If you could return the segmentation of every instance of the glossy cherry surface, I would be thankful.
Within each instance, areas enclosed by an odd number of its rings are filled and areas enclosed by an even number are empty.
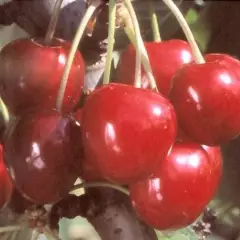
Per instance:
[[[177,143],[172,149],[165,161],[162,161],[154,175],[148,179],[140,181],[134,184],[130,185],[130,195],[136,210],[142,220],[153,227],[162,230],[176,229],[184,227],[192,223],[201,213],[212,198],[217,190],[215,184],[219,179],[219,175],[214,171],[212,171],[212,163],[207,153],[200,145],[192,143]]]
[[[132,86],[120,84],[109,84],[94,91],[87,99],[83,108],[82,125],[83,144],[86,159],[94,162],[94,166],[98,166],[102,175],[107,179],[122,184],[127,184],[148,176],[152,174],[156,167],[165,158],[175,139],[176,131],[176,120],[174,110],[170,102],[161,95],[146,89],[138,89]]]
[[[213,190],[215,190],[219,186],[222,175],[223,165],[223,163],[221,149],[220,147],[212,147],[204,145],[202,145],[202,146],[208,154],[210,161],[212,172],[212,174],[216,176],[215,180],[215,184],[213,180],[211,187],[212,185]]]
[[[207,152],[209,157],[212,171],[215,176],[219,176],[215,178],[216,180],[215,185],[213,182],[212,185],[213,189],[216,189],[219,184],[219,180],[221,179],[222,173],[222,155],[220,147],[214,147],[203,145],[201,145],[203,149]],[[195,142],[180,129],[182,128],[178,128],[178,133],[176,138],[176,142],[179,143],[185,143],[190,144]]]
[[[224,64],[226,67],[231,69],[231,71],[235,71],[239,80],[240,80],[240,61],[237,59],[229,55],[220,53],[209,53],[211,54],[206,54],[204,57],[207,62],[222,61],[224,61]]]
[[[58,39],[54,39],[51,46],[45,46],[33,39],[19,39],[10,43],[3,48],[0,53],[0,93],[5,102],[13,113],[17,115],[21,115],[30,109],[38,110],[35,108],[42,109],[51,109],[56,107],[56,100],[60,84],[60,82],[67,59],[71,45],[71,43]],[[80,98],[81,90],[83,86],[85,68],[83,60],[80,52],[77,52],[73,63],[66,88],[62,111],[65,112],[70,112]]]
[[[38,204],[44,204],[54,202],[66,196],[76,180],[78,175],[74,166],[79,159],[79,153],[77,147],[80,141],[79,132],[79,127],[73,119],[69,117],[63,117],[54,111],[49,112],[41,112],[23,117],[17,123],[15,127],[7,138],[4,145],[4,159],[9,169],[10,174],[14,182],[16,187],[22,194],[26,198]]]
[[[92,161],[88,159],[86,159],[84,153],[83,146],[80,147],[82,147],[81,154],[81,160],[77,162],[76,168],[78,172],[80,177],[85,181],[96,181],[104,179],[100,172],[98,167],[94,165],[94,160]],[[79,124],[80,135],[81,134],[82,120],[82,109],[78,109],[74,114],[75,118]]]
[[[10,200],[13,188],[13,186],[10,178],[7,172],[5,165],[3,161],[3,154],[2,145],[0,145],[0,209],[6,205],[9,201]]]
[[[173,76],[176,72],[183,64],[188,63],[192,61],[192,57],[191,50],[187,42],[180,40],[176,40],[172,40],[159,42],[145,42],[145,45],[153,72],[159,91],[166,96],[168,95],[172,84],[171,80]],[[133,45],[129,45],[127,49],[121,54],[120,62],[117,68],[116,77],[116,81],[121,83],[133,85],[135,76],[135,61],[136,54],[135,49]],[[142,69],[142,88],[149,88],[149,81],[143,68]]]
[[[181,68],[175,76],[173,82],[173,86],[169,97],[173,104],[177,114],[178,121],[180,126],[187,135],[195,141],[201,144],[208,145],[218,145],[225,143],[239,135],[240,131],[240,83],[234,69],[229,68],[225,60],[218,60],[220,61],[208,62],[204,64],[189,64]]]

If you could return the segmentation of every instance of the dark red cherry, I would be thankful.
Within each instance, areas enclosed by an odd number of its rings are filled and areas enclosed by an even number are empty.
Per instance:
[[[127,184],[146,177],[152,174],[161,161],[165,158],[175,139],[176,131],[176,120],[174,110],[170,102],[161,95],[150,90],[144,89],[138,89],[132,86],[120,84],[109,84],[94,91],[87,99],[83,108],[82,123],[82,130],[84,151],[86,159],[94,162],[93,166],[97,166],[102,175],[108,180],[122,184]]]
[[[33,203],[27,199],[23,197],[21,193],[14,187],[12,192],[11,197],[7,205],[8,208],[15,213],[22,214],[24,213],[26,209],[34,205],[34,203]]]
[[[160,92],[166,96],[168,96],[172,84],[171,81],[173,76],[176,72],[183,64],[188,63],[192,61],[192,56],[190,47],[188,43],[184,41],[180,40],[168,40],[170,41],[154,42],[145,42],[145,45],[156,82]],[[135,49],[133,45],[129,45],[127,49],[122,53],[119,64],[117,68],[116,77],[116,81],[122,83],[132,85],[134,84],[135,70],[135,60],[136,54]],[[142,88],[149,88],[149,81],[143,68],[142,69]]]
[[[81,178],[82,179],[86,181],[96,181],[104,179],[99,170],[97,166],[94,166],[94,161],[89,161],[89,159],[87,160],[84,155],[84,151],[82,148],[81,153],[82,153],[81,157],[81,160],[77,162],[76,168]],[[75,117],[80,127],[79,126],[80,133],[81,135],[82,119],[82,109],[78,109],[74,114]]]
[[[96,166],[94,166],[94,162],[93,161],[85,160],[87,159],[82,159],[81,174],[81,178],[85,181],[95,181],[104,180],[104,178],[99,170],[100,169]]]
[[[188,64],[181,68],[175,76],[173,80],[173,86],[169,97],[173,104],[177,114],[179,124],[183,131],[193,140],[201,144],[213,146],[228,142],[230,140],[238,136],[240,132],[240,83],[234,69],[230,68],[225,60],[218,60],[220,61],[207,62],[204,64]]]
[[[224,61],[224,65],[232,70],[234,70],[237,75],[237,76],[240,81],[240,61],[237,59],[229,55],[220,53],[213,53],[209,54],[206,54],[204,57],[207,62],[222,61]]]
[[[60,84],[60,82],[70,49],[71,43],[58,39],[54,39],[51,46],[43,46],[38,40],[30,39],[19,39],[10,43],[3,48],[0,53],[0,93],[5,102],[13,113],[20,116],[30,109],[49,109],[55,108],[56,104],[56,100]],[[83,86],[85,68],[83,60],[80,52],[77,52],[73,63],[66,88],[62,110],[64,112],[70,112],[80,98],[81,90]]]
[[[13,186],[10,178],[7,172],[7,170],[4,163],[3,158],[3,154],[2,145],[0,145],[0,209],[4,207],[9,201],[10,200],[13,188]]]
[[[80,160],[79,153],[76,146],[80,146],[79,127],[73,119],[67,116],[63,117],[54,111],[49,112],[39,112],[35,114],[28,115],[20,119],[17,123],[15,127],[7,138],[4,145],[4,159],[8,167],[11,176],[17,189],[21,192],[23,196],[35,203],[40,204],[44,204],[57,201],[67,195],[76,180],[78,175],[75,167],[76,161]]]
[[[213,197],[217,189],[216,182],[219,181],[219,175],[213,169],[212,159],[210,159],[207,153],[200,145],[192,143],[177,143],[172,149],[165,161],[162,161],[154,175],[149,178],[130,185],[130,196],[134,206],[141,219],[151,226],[160,230],[166,230],[182,228],[194,222],[205,208],[205,207]]]
[[[75,117],[77,121],[81,124],[82,120],[82,109],[78,109],[74,114]]]

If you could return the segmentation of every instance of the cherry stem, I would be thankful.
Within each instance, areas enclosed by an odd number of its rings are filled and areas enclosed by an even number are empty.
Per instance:
[[[138,37],[136,37],[136,46],[135,44],[136,52],[136,58],[135,73],[135,77],[134,86],[138,88],[141,88],[141,54],[142,56],[141,49],[141,39]],[[124,3],[129,13],[135,32],[136,36],[141,36],[140,28],[138,22],[137,17],[135,13],[134,9],[130,0],[124,0]]]
[[[149,10],[149,12],[151,20],[151,24],[153,35],[154,42],[161,42],[161,37],[159,28],[158,19],[156,14],[156,10],[154,5],[153,0],[148,0]]]
[[[103,84],[108,84],[110,81],[110,77],[112,62],[112,58],[114,46],[115,38],[116,18],[116,0],[109,0],[109,16],[108,35],[108,45],[107,50],[106,65],[105,72],[104,70]]]
[[[49,227],[44,227],[43,232],[45,236],[46,236],[48,240],[52,240],[50,239],[55,240],[61,240],[57,235],[53,233]]]
[[[164,4],[165,3],[176,18],[178,21],[187,39],[192,50],[192,52],[194,59],[197,64],[201,64],[206,62],[205,61],[196,42],[192,32],[188,24],[180,10],[178,8],[176,4],[171,0],[163,0]]]
[[[40,235],[40,233],[39,232],[35,230],[32,234],[31,240],[38,240]]]
[[[151,88],[155,91],[158,92],[158,91],[155,80],[149,60],[147,52],[142,39],[141,37],[141,46],[142,56],[141,60],[145,71],[150,83]],[[127,26],[124,29],[126,34],[133,45],[136,47],[136,37],[133,29],[132,29]]]
[[[17,226],[10,226],[0,227],[0,233],[4,233],[11,232],[19,231],[23,228],[19,225],[15,225]]]
[[[61,6],[63,2],[63,0],[57,0],[54,7],[53,12],[51,16],[50,22],[48,26],[47,32],[44,40],[45,45],[50,45],[53,37],[55,33],[56,28],[60,13],[61,9]]]
[[[61,112],[61,108],[64,97],[66,87],[68,78],[72,65],[75,55],[78,49],[79,44],[82,37],[85,29],[87,25],[93,14],[97,8],[103,2],[100,0],[93,0],[90,4],[83,17],[79,25],[75,36],[71,47],[67,61],[64,70],[61,80],[60,86],[57,99],[56,106],[57,111]]]
[[[0,97],[0,105],[1,113],[3,117],[5,125],[7,125],[9,123],[10,117],[8,110],[2,99]]]
[[[75,185],[71,191],[71,192],[82,188],[89,188],[106,187],[111,188],[119,191],[129,196],[129,191],[125,188],[121,186],[108,182],[101,181],[98,181],[94,182],[85,182]]]
[[[126,23],[125,32],[129,38],[129,39],[135,47],[137,50],[137,41],[139,41],[140,45],[141,54],[141,58],[144,69],[149,80],[151,88],[156,91],[158,91],[155,80],[149,60],[147,52],[140,32],[139,24],[137,22],[137,26],[134,26],[134,30],[132,27],[134,25],[130,24],[131,25],[127,24],[130,22],[127,20],[124,22]],[[128,8],[128,12],[131,9],[133,9],[134,16],[135,15],[136,15],[134,10],[131,2],[128,0],[129,5],[128,3],[126,6]]]

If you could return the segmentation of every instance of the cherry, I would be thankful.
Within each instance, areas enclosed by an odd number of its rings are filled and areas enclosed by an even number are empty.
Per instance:
[[[219,186],[222,174],[223,163],[222,160],[222,155],[220,147],[212,147],[204,145],[202,145],[202,146],[208,154],[208,156],[210,160],[212,172],[213,175],[217,176],[219,176],[215,178],[215,184],[214,182],[212,183],[213,191]]]
[[[31,201],[38,204],[45,204],[57,201],[67,195],[76,180],[78,175],[75,167],[76,161],[80,160],[80,153],[76,147],[80,145],[79,126],[70,116],[62,116],[54,110],[49,112],[39,112],[34,114],[30,114],[20,119],[14,128],[7,137],[4,146],[4,158],[16,187],[21,193],[25,197]]]
[[[7,172],[5,165],[3,161],[3,154],[2,145],[0,145],[0,209],[4,207],[9,201],[12,193],[13,186],[11,182],[10,178]]]
[[[130,194],[134,207],[141,218],[148,224],[160,230],[176,229],[184,227],[194,222],[204,209],[214,195],[217,189],[216,182],[219,181],[219,174],[211,169],[213,168],[212,160],[204,149],[200,145],[193,143],[176,143],[165,161],[162,161],[154,175],[149,178],[130,185]],[[217,160],[214,160],[214,165],[215,164]]]
[[[31,39],[19,39],[10,43],[3,48],[0,54],[0,93],[5,102],[13,113],[20,116],[30,109],[34,109],[35,111],[42,108],[49,109],[55,108],[57,96],[61,78],[70,49],[71,43],[58,39],[53,39],[51,46],[43,46],[39,40]],[[77,51],[68,80],[62,110],[64,112],[70,112],[80,98],[81,90],[83,86],[85,68],[81,53]]]
[[[159,42],[145,42],[145,46],[148,54],[150,63],[154,74],[157,86],[160,92],[166,96],[168,96],[172,84],[171,82],[172,78],[178,69],[183,65],[192,61],[191,50],[187,42],[180,40],[176,40],[172,40]],[[121,55],[120,61],[116,73],[116,81],[122,83],[132,85],[134,84],[135,72],[135,60],[136,54],[134,46],[130,44],[128,47]],[[149,81],[142,67],[142,88],[149,88]]]
[[[228,142],[230,140],[238,136],[240,132],[240,82],[235,72],[235,68],[228,67],[228,62],[225,60],[218,60],[220,61],[207,62],[203,64],[197,64],[193,63],[183,66],[174,77],[173,84],[169,97],[174,105],[178,118],[179,125],[186,134],[195,141],[205,145],[213,146]]]
[[[94,165],[92,161],[87,160],[83,158],[82,160],[81,171],[81,179],[83,179],[85,181],[97,181],[104,180],[104,178],[99,170],[97,166]]]
[[[80,125],[82,121],[82,109],[78,109],[74,114],[74,115],[76,119],[79,123]]]
[[[220,177],[216,178],[216,183],[212,185],[214,189],[219,185],[219,179],[221,178],[222,174],[222,155],[220,147],[212,147],[204,145],[202,145],[203,149],[208,153],[208,157],[210,158],[210,162],[212,166],[212,171],[215,173],[213,174]],[[182,128],[178,128],[178,134],[176,138],[176,142],[179,143],[194,143],[194,141],[187,136],[181,129]]]
[[[82,145],[80,146],[82,147],[81,154],[82,152],[81,160],[77,162],[76,169],[77,169],[79,174],[80,174],[81,179],[85,180],[86,181],[96,181],[104,179],[103,177],[96,166],[94,165],[94,161],[90,161],[86,159],[84,155],[84,151]],[[82,119],[82,109],[78,109],[74,114],[75,117],[78,122],[80,127],[79,126],[80,133],[81,135]]]
[[[121,84],[108,84],[97,89],[88,97],[83,108],[82,123],[82,130],[84,153],[87,160],[94,162],[93,166],[97,166],[102,175],[108,180],[122,184],[128,184],[137,180],[147,177],[152,174],[158,164],[165,158],[175,139],[176,131],[176,120],[174,110],[170,102],[161,95],[150,90],[144,89],[139,89],[132,86]]]
[[[226,54],[218,53],[209,53],[211,54],[206,54],[204,57],[207,62],[222,61],[224,61],[225,66],[226,66],[232,70],[234,70],[237,75],[237,76],[240,81],[240,61],[237,59]]]
[[[7,205],[8,209],[9,208],[15,213],[23,214],[27,208],[28,208],[34,205],[34,203],[33,203],[27,199],[23,197],[19,191],[14,187],[12,192],[11,197]]]

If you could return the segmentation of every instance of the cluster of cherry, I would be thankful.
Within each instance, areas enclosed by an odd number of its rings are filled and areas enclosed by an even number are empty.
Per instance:
[[[219,146],[240,135],[240,65],[239,61],[225,54],[208,54],[199,62],[193,57],[192,50],[186,41],[176,40],[144,43],[159,92],[150,89],[149,73],[142,69],[140,89],[134,86],[136,58],[135,48],[131,45],[122,53],[116,74],[116,82],[100,86],[88,96],[82,108],[72,112],[81,95],[83,86],[85,66],[80,52],[76,53],[67,83],[60,113],[55,109],[61,78],[71,46],[67,41],[55,39],[47,46],[36,39],[21,39],[12,42],[3,48],[0,54],[0,93],[2,98],[13,116],[3,142],[3,158],[0,176],[1,180],[1,207],[10,199],[13,186],[8,178],[10,177],[14,185],[23,196],[37,204],[55,203],[66,196],[79,176],[87,182],[104,180],[128,187],[133,205],[141,219],[154,228],[161,230],[181,228],[194,222],[214,196],[218,187],[222,170],[222,160]],[[9,177],[5,170],[4,164],[8,167]]]

